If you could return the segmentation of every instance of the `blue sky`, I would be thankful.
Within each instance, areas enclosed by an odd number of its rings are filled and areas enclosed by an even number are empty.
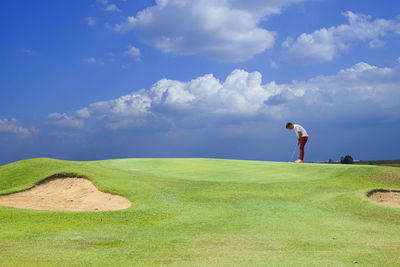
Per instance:
[[[295,133],[285,130],[285,122],[290,121],[303,125],[310,134],[305,160],[336,160],[347,154],[363,160],[400,158],[398,135],[400,128],[400,2],[393,0],[279,0],[196,0],[134,0],[38,1],[16,0],[4,2],[0,14],[0,60],[0,164],[33,157],[49,157],[74,160],[91,160],[127,157],[203,157],[287,161],[296,143]]]

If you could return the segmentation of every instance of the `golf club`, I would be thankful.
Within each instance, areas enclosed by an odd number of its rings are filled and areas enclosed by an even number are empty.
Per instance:
[[[289,161],[287,162],[292,162],[293,157],[296,151],[297,145],[294,147],[294,149]]]

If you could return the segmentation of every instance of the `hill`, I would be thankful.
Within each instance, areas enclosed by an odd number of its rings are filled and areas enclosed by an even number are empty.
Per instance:
[[[368,192],[377,188],[387,188],[400,189],[400,169],[396,168],[362,165],[302,164],[248,161],[204,159],[122,159],[87,162],[76,162],[42,158],[20,161],[0,167],[0,195],[30,188],[46,178],[58,173],[73,173],[86,176],[101,191],[122,196],[130,200],[132,204],[128,209],[102,212],[66,212],[44,211],[0,207],[0,264],[6,266],[52,266],[56,265],[77,266],[266,266],[308,266],[312,265],[335,266],[354,265],[355,262],[366,265],[393,266],[399,263],[400,247],[398,236],[400,229],[400,209],[386,206],[372,201],[366,196]]]

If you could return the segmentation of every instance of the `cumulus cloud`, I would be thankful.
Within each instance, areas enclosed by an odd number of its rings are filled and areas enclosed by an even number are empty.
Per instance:
[[[124,50],[124,55],[126,55],[132,57],[136,59],[136,61],[139,61],[140,59],[141,54],[140,49],[134,46],[130,45],[129,45],[127,50],[125,52]]]
[[[53,113],[48,116],[48,122],[53,125],[61,127],[74,128],[83,128],[88,120],[91,119],[91,122],[101,122],[110,128],[136,127],[137,128],[141,127],[145,124],[146,120],[150,120],[152,115],[153,115],[149,109],[151,104],[151,99],[146,94],[141,91],[137,91],[120,97],[119,98],[106,101],[102,101],[93,103],[88,106],[71,113]]]
[[[112,100],[97,102],[70,114],[61,114],[57,113],[49,115],[56,125],[79,128],[84,126],[84,121],[101,122],[108,127],[115,129],[126,127],[140,128],[150,126],[156,129],[156,124],[164,123],[162,127],[167,127],[165,122],[175,123],[178,119],[189,118],[193,121],[200,117],[207,118],[223,118],[227,116],[239,118],[254,118],[258,117],[278,119],[297,115],[301,109],[301,115],[316,119],[320,117],[335,119],[344,116],[378,116],[390,118],[399,118],[400,80],[400,65],[382,68],[368,64],[363,61],[349,68],[341,70],[333,75],[315,77],[308,80],[279,84],[273,81],[263,83],[261,73],[257,72],[250,73],[243,70],[235,70],[227,76],[223,82],[219,80],[211,74],[205,75],[186,82],[164,79],[157,82],[148,90],[142,89]]]
[[[313,118],[317,116],[312,112],[317,112],[318,116],[325,116],[328,118],[339,118],[343,116],[350,118],[355,118],[373,116],[383,118],[398,118],[400,114],[396,111],[400,108],[400,103],[396,100],[400,98],[400,91],[397,89],[400,84],[400,80],[398,77],[400,73],[400,66],[398,65],[392,68],[381,68],[362,62],[349,68],[341,70],[335,75],[327,76],[319,76],[306,81],[296,81],[291,84],[290,87],[304,90],[304,96],[300,99],[294,100],[303,102],[305,109]],[[288,103],[292,102],[290,98],[284,98]]]
[[[118,5],[112,4],[108,5],[103,9],[106,11],[120,11],[120,9],[116,6]]]
[[[83,108],[79,110],[78,110],[75,112],[77,117],[80,118],[90,118],[90,116],[91,116],[88,108]]]
[[[105,11],[114,12],[119,12],[121,11],[116,4],[113,4],[112,1],[108,0],[97,0],[97,2],[101,5],[103,10]]]
[[[378,19],[372,20],[373,17],[348,11],[342,14],[348,19],[348,24],[319,29],[310,34],[306,33],[301,34],[295,41],[289,37],[283,42],[282,46],[286,49],[285,53],[288,60],[293,62],[310,63],[325,62],[332,61],[339,51],[343,50],[356,43],[361,42],[368,42],[369,46],[373,48],[384,46],[386,44],[381,38],[391,33],[399,34],[400,21],[396,20],[392,20]]]
[[[28,129],[21,126],[19,122],[14,118],[9,119],[3,118],[5,119],[0,119],[0,133],[15,134],[25,136],[30,135],[31,133]]]
[[[48,122],[49,124],[61,127],[70,128],[83,128],[84,126],[84,121],[70,114],[62,113],[53,113],[49,115],[48,116]]]
[[[284,7],[303,0],[266,1],[258,0],[251,1],[231,0],[200,0],[196,1],[184,0],[157,0],[155,5],[147,8],[128,18],[123,22],[115,25],[113,29],[118,32],[133,30],[138,31],[143,41],[167,53],[178,55],[186,55],[201,54],[215,60],[232,62],[245,61],[273,46],[275,40],[274,33],[258,26],[261,21],[271,15],[280,13]]]
[[[130,94],[122,96],[119,98],[107,101],[103,101],[94,103],[89,105],[88,110],[89,113],[95,115],[99,118],[115,116],[140,116],[145,115],[149,113],[148,109],[151,104],[151,99],[140,91],[138,92],[134,92]]]

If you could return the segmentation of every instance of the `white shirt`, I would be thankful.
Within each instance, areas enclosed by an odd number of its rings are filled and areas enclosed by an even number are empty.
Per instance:
[[[308,136],[307,132],[306,131],[301,125],[297,124],[292,124],[294,125],[294,129],[297,135],[298,136],[299,136],[298,132],[301,132],[302,136]]]

